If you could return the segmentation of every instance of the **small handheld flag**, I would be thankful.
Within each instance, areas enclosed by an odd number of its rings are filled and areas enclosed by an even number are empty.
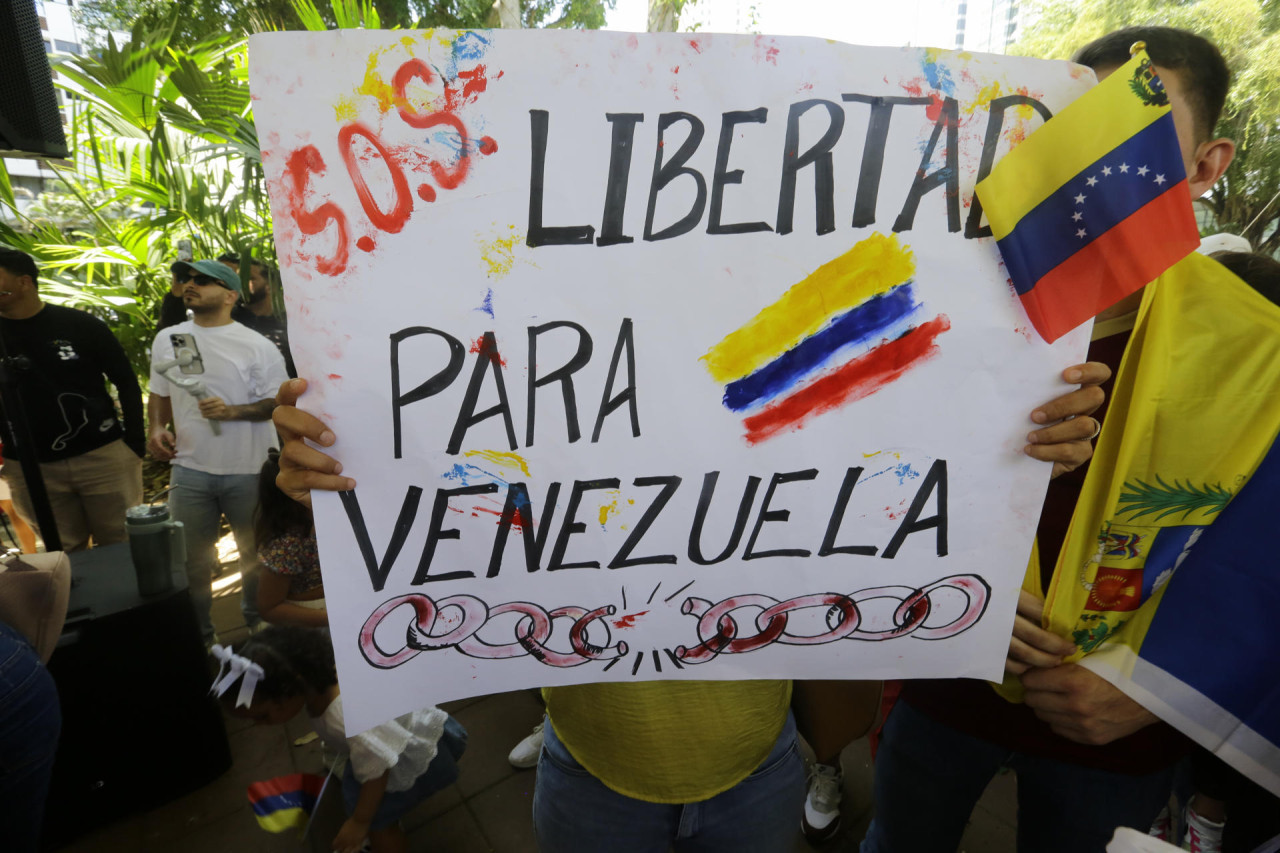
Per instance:
[[[1199,238],[1168,96],[1145,51],[1138,49],[1132,59],[1054,117],[1004,157],[976,189],[1015,288],[1034,327],[1049,343],[1142,287],[1198,247]]]
[[[278,833],[295,828],[300,830],[306,827],[310,816],[320,796],[325,783],[325,778],[314,774],[296,773],[248,785],[248,797],[260,826],[268,831]]]

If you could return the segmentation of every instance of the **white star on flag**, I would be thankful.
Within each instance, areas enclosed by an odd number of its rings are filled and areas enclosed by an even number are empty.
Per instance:
[[[1165,175],[1159,174],[1154,180],[1158,185],[1162,185],[1166,180]]]
[[[1137,172],[1138,176],[1144,176],[1150,171],[1147,166],[1144,165],[1139,168]]]
[[[1109,176],[1113,173],[1109,166],[1104,166],[1101,173],[1105,176]]]
[[[1126,173],[1129,171],[1129,167],[1127,163],[1121,163],[1118,170],[1122,173]]]
[[[1083,217],[1082,213],[1078,211],[1073,214],[1072,219],[1077,222],[1081,221]]]
[[[1088,177],[1086,182],[1089,187],[1095,186],[1097,183],[1097,177],[1093,176]]]
[[[1075,198],[1075,204],[1081,204],[1086,200],[1086,196],[1082,194],[1078,194]]]
[[[1076,235],[1079,238],[1083,238],[1087,235],[1085,229],[1082,228],[1077,230]]]

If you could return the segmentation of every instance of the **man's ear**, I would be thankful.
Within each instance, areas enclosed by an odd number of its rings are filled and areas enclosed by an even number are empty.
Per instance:
[[[1234,142],[1226,138],[1217,138],[1200,144],[1196,151],[1192,170],[1188,175],[1188,186],[1193,200],[1199,198],[1206,192],[1221,178],[1234,158],[1235,150]]]

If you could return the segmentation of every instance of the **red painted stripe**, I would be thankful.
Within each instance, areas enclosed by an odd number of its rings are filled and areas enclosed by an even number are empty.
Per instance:
[[[812,382],[780,401],[745,419],[747,443],[755,444],[785,430],[800,428],[809,418],[871,395],[898,378],[913,366],[937,354],[936,338],[952,326],[947,315],[939,315],[896,339],[886,343]]]
[[[1044,339],[1050,343],[1153,280],[1175,263],[1198,247],[1199,237],[1193,218],[1185,215],[1191,200],[1185,179],[1112,228],[1042,277],[1033,289],[1020,297],[1030,320]]]

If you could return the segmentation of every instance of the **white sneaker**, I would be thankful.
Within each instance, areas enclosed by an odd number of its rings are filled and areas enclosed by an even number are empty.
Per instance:
[[[1185,811],[1186,830],[1181,847],[1194,853],[1221,853],[1225,822],[1213,822],[1199,815],[1188,805]]]
[[[839,809],[842,797],[842,774],[838,768],[815,762],[810,771],[802,821],[802,831],[807,840],[814,843],[821,843],[834,837],[840,829],[840,816]]]
[[[542,749],[544,737],[543,730],[543,723],[539,723],[533,730],[531,734],[522,739],[513,749],[508,756],[508,760],[511,765],[519,769],[528,769],[536,766]]]

